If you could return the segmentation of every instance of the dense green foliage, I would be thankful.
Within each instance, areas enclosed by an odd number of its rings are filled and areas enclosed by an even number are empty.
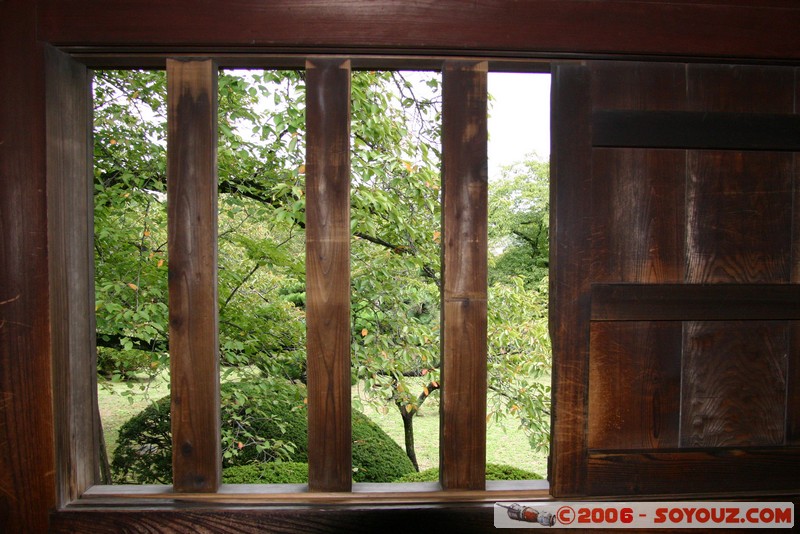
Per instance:
[[[507,465],[489,463],[486,467],[486,480],[536,480],[543,478],[538,474],[511,466]],[[439,480],[439,468],[432,468],[418,472],[410,473],[399,478],[394,482],[433,482]]]
[[[441,232],[439,131],[441,95],[439,74],[359,71],[352,76],[351,293],[351,342],[353,383],[360,387],[356,407],[363,401],[395,410],[413,434],[413,419],[422,403],[439,389],[440,240]],[[281,379],[305,381],[305,79],[300,71],[220,72],[219,85],[219,338],[223,377],[265,379],[267,388]],[[102,374],[146,392],[148,383],[141,374],[157,375],[168,365],[168,341],[166,203],[166,85],[163,71],[98,71],[95,76],[95,244],[97,335]],[[528,433],[533,448],[546,449],[549,435],[549,341],[547,335],[547,165],[530,161],[510,168],[490,188],[490,226],[489,355],[490,417],[514,419]],[[288,446],[279,439],[263,441],[248,431],[242,436],[227,435],[226,460],[239,454],[232,443],[253,444],[259,458],[286,456]],[[292,394],[277,387],[274,402],[296,410]]]
[[[222,384],[221,393],[223,468],[265,462],[308,462],[307,415],[303,401],[305,393],[304,387],[278,379],[261,383],[235,382]],[[171,483],[171,466],[170,397],[166,396],[150,405],[123,425],[112,461],[112,470],[115,481],[119,483]],[[353,480],[360,482],[389,482],[402,475],[414,471],[412,464],[400,447],[373,422],[360,412],[354,410],[352,431],[353,447]]]
[[[223,469],[222,478],[224,484],[302,484],[308,482],[308,464],[297,462],[270,462],[268,463],[255,463],[228,467]]]

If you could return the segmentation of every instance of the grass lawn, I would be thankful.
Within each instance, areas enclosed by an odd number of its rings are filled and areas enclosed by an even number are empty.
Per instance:
[[[108,454],[110,460],[116,447],[119,429],[126,421],[146,407],[150,403],[163,397],[169,393],[167,372],[163,372],[150,380],[142,377],[122,382],[112,382],[98,378],[98,403]]]
[[[533,452],[525,435],[513,419],[509,419],[503,424],[489,422],[487,426],[487,463],[505,464],[522,469],[534,472],[546,478],[547,474],[547,460],[546,455]],[[439,408],[438,395],[433,395],[423,404],[414,421],[415,448],[420,470],[437,467],[439,463]],[[367,403],[363,403],[363,411],[400,445],[404,449],[404,436],[402,419],[396,408],[387,406],[376,407]],[[353,389],[354,399],[360,394],[356,385]]]
[[[123,423],[143,409],[150,403],[168,394],[168,373],[164,371],[149,382],[144,377],[127,382],[111,382],[101,380],[98,390],[99,407],[109,456],[111,458],[116,447],[118,432]],[[509,419],[505,424],[490,422],[487,426],[487,462],[505,464],[537,473],[544,477],[548,474],[546,457],[531,450],[526,437],[513,420]],[[421,470],[438,466],[439,454],[439,408],[438,395],[432,395],[422,407],[414,420],[416,454]],[[377,407],[363,402],[363,411],[404,449],[404,440],[402,420],[394,405]],[[358,386],[354,386],[352,391],[355,400],[359,394]]]

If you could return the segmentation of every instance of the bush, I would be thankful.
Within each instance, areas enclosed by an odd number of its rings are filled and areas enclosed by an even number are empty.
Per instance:
[[[535,473],[510,466],[501,464],[487,464],[486,469],[486,480],[538,480],[543,478]],[[405,475],[395,480],[395,482],[431,482],[439,480],[439,468],[432,468],[420,472],[416,472]]]
[[[308,482],[308,464],[296,462],[271,462],[267,463],[259,463],[228,467],[223,470],[222,476],[224,484],[244,484],[248,483],[277,484],[281,483],[300,484]]]
[[[357,482],[390,482],[403,475],[416,472],[413,465],[401,447],[374,422],[361,412],[354,410],[352,435],[353,443],[353,466],[354,470],[353,479]]]
[[[296,447],[293,440],[298,440],[297,421],[305,418],[303,403],[304,390],[286,381],[265,379],[259,383],[242,382],[221,384],[221,400],[223,467],[276,460],[291,460]],[[170,396],[168,395],[150,405],[122,425],[119,432],[118,443],[111,462],[112,476],[117,483],[132,483],[141,484],[154,483],[167,484],[171,483],[172,454],[170,420]]]
[[[137,372],[144,371],[150,371],[153,364],[157,364],[157,355],[154,359],[153,353],[133,349],[131,350],[118,350],[102,347],[98,347],[97,352],[97,368],[100,375],[106,378],[112,378],[117,377],[125,379],[132,378]]]
[[[308,463],[307,414],[303,403],[304,387],[280,380],[265,379],[258,383],[245,382],[229,383],[221,385],[223,468],[276,461]],[[149,406],[121,426],[111,470],[117,483],[171,483],[171,438],[169,414],[170,400],[167,396]],[[389,482],[405,474],[414,472],[413,466],[403,450],[377,425],[360,412],[353,411],[353,479],[358,482]]]

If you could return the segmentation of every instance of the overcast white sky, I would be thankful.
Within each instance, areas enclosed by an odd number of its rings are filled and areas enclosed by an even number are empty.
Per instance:
[[[489,179],[498,176],[500,167],[522,160],[526,154],[535,152],[540,160],[548,161],[550,153],[549,109],[550,105],[550,74],[492,73],[488,74],[488,91],[493,99],[490,103],[488,127],[489,135]]]

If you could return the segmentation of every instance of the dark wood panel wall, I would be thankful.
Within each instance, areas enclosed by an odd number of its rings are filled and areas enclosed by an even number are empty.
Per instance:
[[[409,56],[420,54],[579,59],[597,55],[657,59],[667,56],[797,63],[800,60],[800,8],[792,0],[662,1],[512,0],[466,4],[457,0],[413,2],[339,0],[325,3],[307,0],[197,2],[188,1],[122,0],[109,4],[100,0],[0,0],[0,530],[9,532],[46,532],[49,512],[56,506],[51,321],[53,284],[48,268],[54,246],[47,241],[44,48],[50,43],[108,66],[131,54],[164,65],[164,52],[239,54],[324,53],[333,51]],[[628,260],[607,261],[601,268],[608,280],[620,280],[619,272],[634,273],[634,280],[648,280],[652,273],[679,281],[682,263],[668,250],[678,248],[676,236],[666,237],[653,250],[640,250]],[[733,269],[725,260],[697,256],[698,276],[736,276],[738,272],[761,273],[765,281],[786,273],[786,250],[766,243],[763,257],[754,253],[749,261]],[[658,191],[663,179],[675,179],[657,175],[657,159],[683,156],[620,151],[602,156],[599,151],[593,162],[575,153],[571,172],[591,170],[592,164],[644,168],[642,178],[657,198],[675,192]],[[800,365],[788,366],[788,412],[796,414],[788,419],[784,440],[797,444],[800,441]],[[666,222],[687,221],[686,214],[660,212],[653,204],[650,216],[618,212],[624,221],[645,235]],[[387,516],[372,515],[373,523],[361,521],[365,512],[343,509],[320,529],[375,524],[374,517],[395,522],[416,513],[413,509],[400,509]],[[594,331],[594,337],[652,346],[669,334],[669,322],[641,337],[622,328],[617,332]],[[121,516],[56,516],[54,527],[91,529],[107,518],[104,528],[116,530]],[[586,435],[555,432],[565,459],[585,466]],[[160,515],[152,530],[177,531],[199,521],[212,526],[219,518],[175,514]],[[445,509],[442,524],[451,517],[469,517],[474,531],[488,524],[491,508]],[[597,472],[605,469],[617,476],[636,476],[630,460],[620,464],[612,453],[593,461]],[[634,376],[673,376],[676,370],[659,360],[639,363],[632,372]],[[717,161],[734,171],[738,166],[756,163],[712,154],[692,160],[692,170],[715,165]],[[588,300],[570,301],[563,288],[553,288],[555,306],[567,307],[589,319]],[[675,428],[665,407],[636,422],[649,428]],[[292,531],[297,525],[308,525],[305,514],[276,513],[271,524]],[[776,97],[764,83],[754,85],[748,98],[778,106],[787,96]],[[798,282],[797,240],[800,233],[797,216],[792,221],[795,231],[788,271],[792,282]],[[583,346],[556,325],[556,346],[582,354]],[[575,388],[570,393],[575,404],[560,416],[574,423],[586,422]],[[576,282],[590,267],[583,261],[561,259],[554,269],[577,269]],[[678,83],[681,73],[651,80],[646,72],[632,73],[656,87],[661,83]],[[553,471],[554,479],[582,486],[580,472]],[[674,431],[661,430],[647,439],[648,444],[674,443]],[[586,182],[577,191],[553,191],[576,202],[592,193]],[[580,360],[557,362],[557,375],[582,371]],[[761,443],[775,441],[778,429],[762,427],[756,435]],[[768,473],[782,470],[790,464],[765,459],[761,465]],[[580,135],[591,136],[579,123],[556,126],[563,136],[573,126]],[[731,218],[725,227],[735,231],[736,200],[730,201]],[[622,199],[645,195],[645,189],[620,191]],[[759,327],[781,344],[772,322]],[[798,346],[800,339],[797,328],[791,327],[788,343]],[[647,391],[652,398],[671,397],[671,391]],[[698,202],[714,192],[701,190],[692,193]],[[726,463],[709,474],[725,479]],[[797,156],[791,156],[793,181],[798,176]],[[608,245],[620,249],[628,247],[624,238]],[[587,238],[589,234],[561,236],[568,240]],[[641,110],[647,103],[630,101],[630,107]],[[701,213],[692,219],[693,224],[706,224]],[[695,458],[686,458],[684,465],[691,470]],[[763,489],[770,490],[769,479],[761,479]],[[732,113],[721,100],[717,109]],[[130,515],[135,525],[146,518]],[[664,198],[660,205],[681,200]]]
[[[743,460],[740,466],[763,461],[763,475],[784,488],[796,487],[798,470],[788,467],[797,457],[797,391],[794,383],[800,359],[796,346],[798,310],[796,278],[797,170],[793,133],[780,135],[782,125],[796,122],[797,69],[779,67],[595,62],[587,70],[593,124],[591,166],[593,192],[590,211],[592,308],[589,344],[587,435],[589,487],[600,492],[672,491],[693,485],[692,472],[667,474],[666,465],[687,466],[680,450],[704,449],[708,457],[689,460],[697,469],[735,468],[736,463],[717,456],[735,447],[745,456],[760,447],[776,447],[772,466],[768,454]],[[693,129],[684,120],[692,113],[713,116],[725,128]],[[629,131],[631,116],[660,131],[641,135]],[[728,488],[752,487],[750,481],[727,476]],[[647,466],[648,451],[663,451],[659,465]],[[651,485],[643,473],[660,474],[660,480]],[[759,117],[774,117],[755,127]],[[671,486],[662,480],[673,477]]]

